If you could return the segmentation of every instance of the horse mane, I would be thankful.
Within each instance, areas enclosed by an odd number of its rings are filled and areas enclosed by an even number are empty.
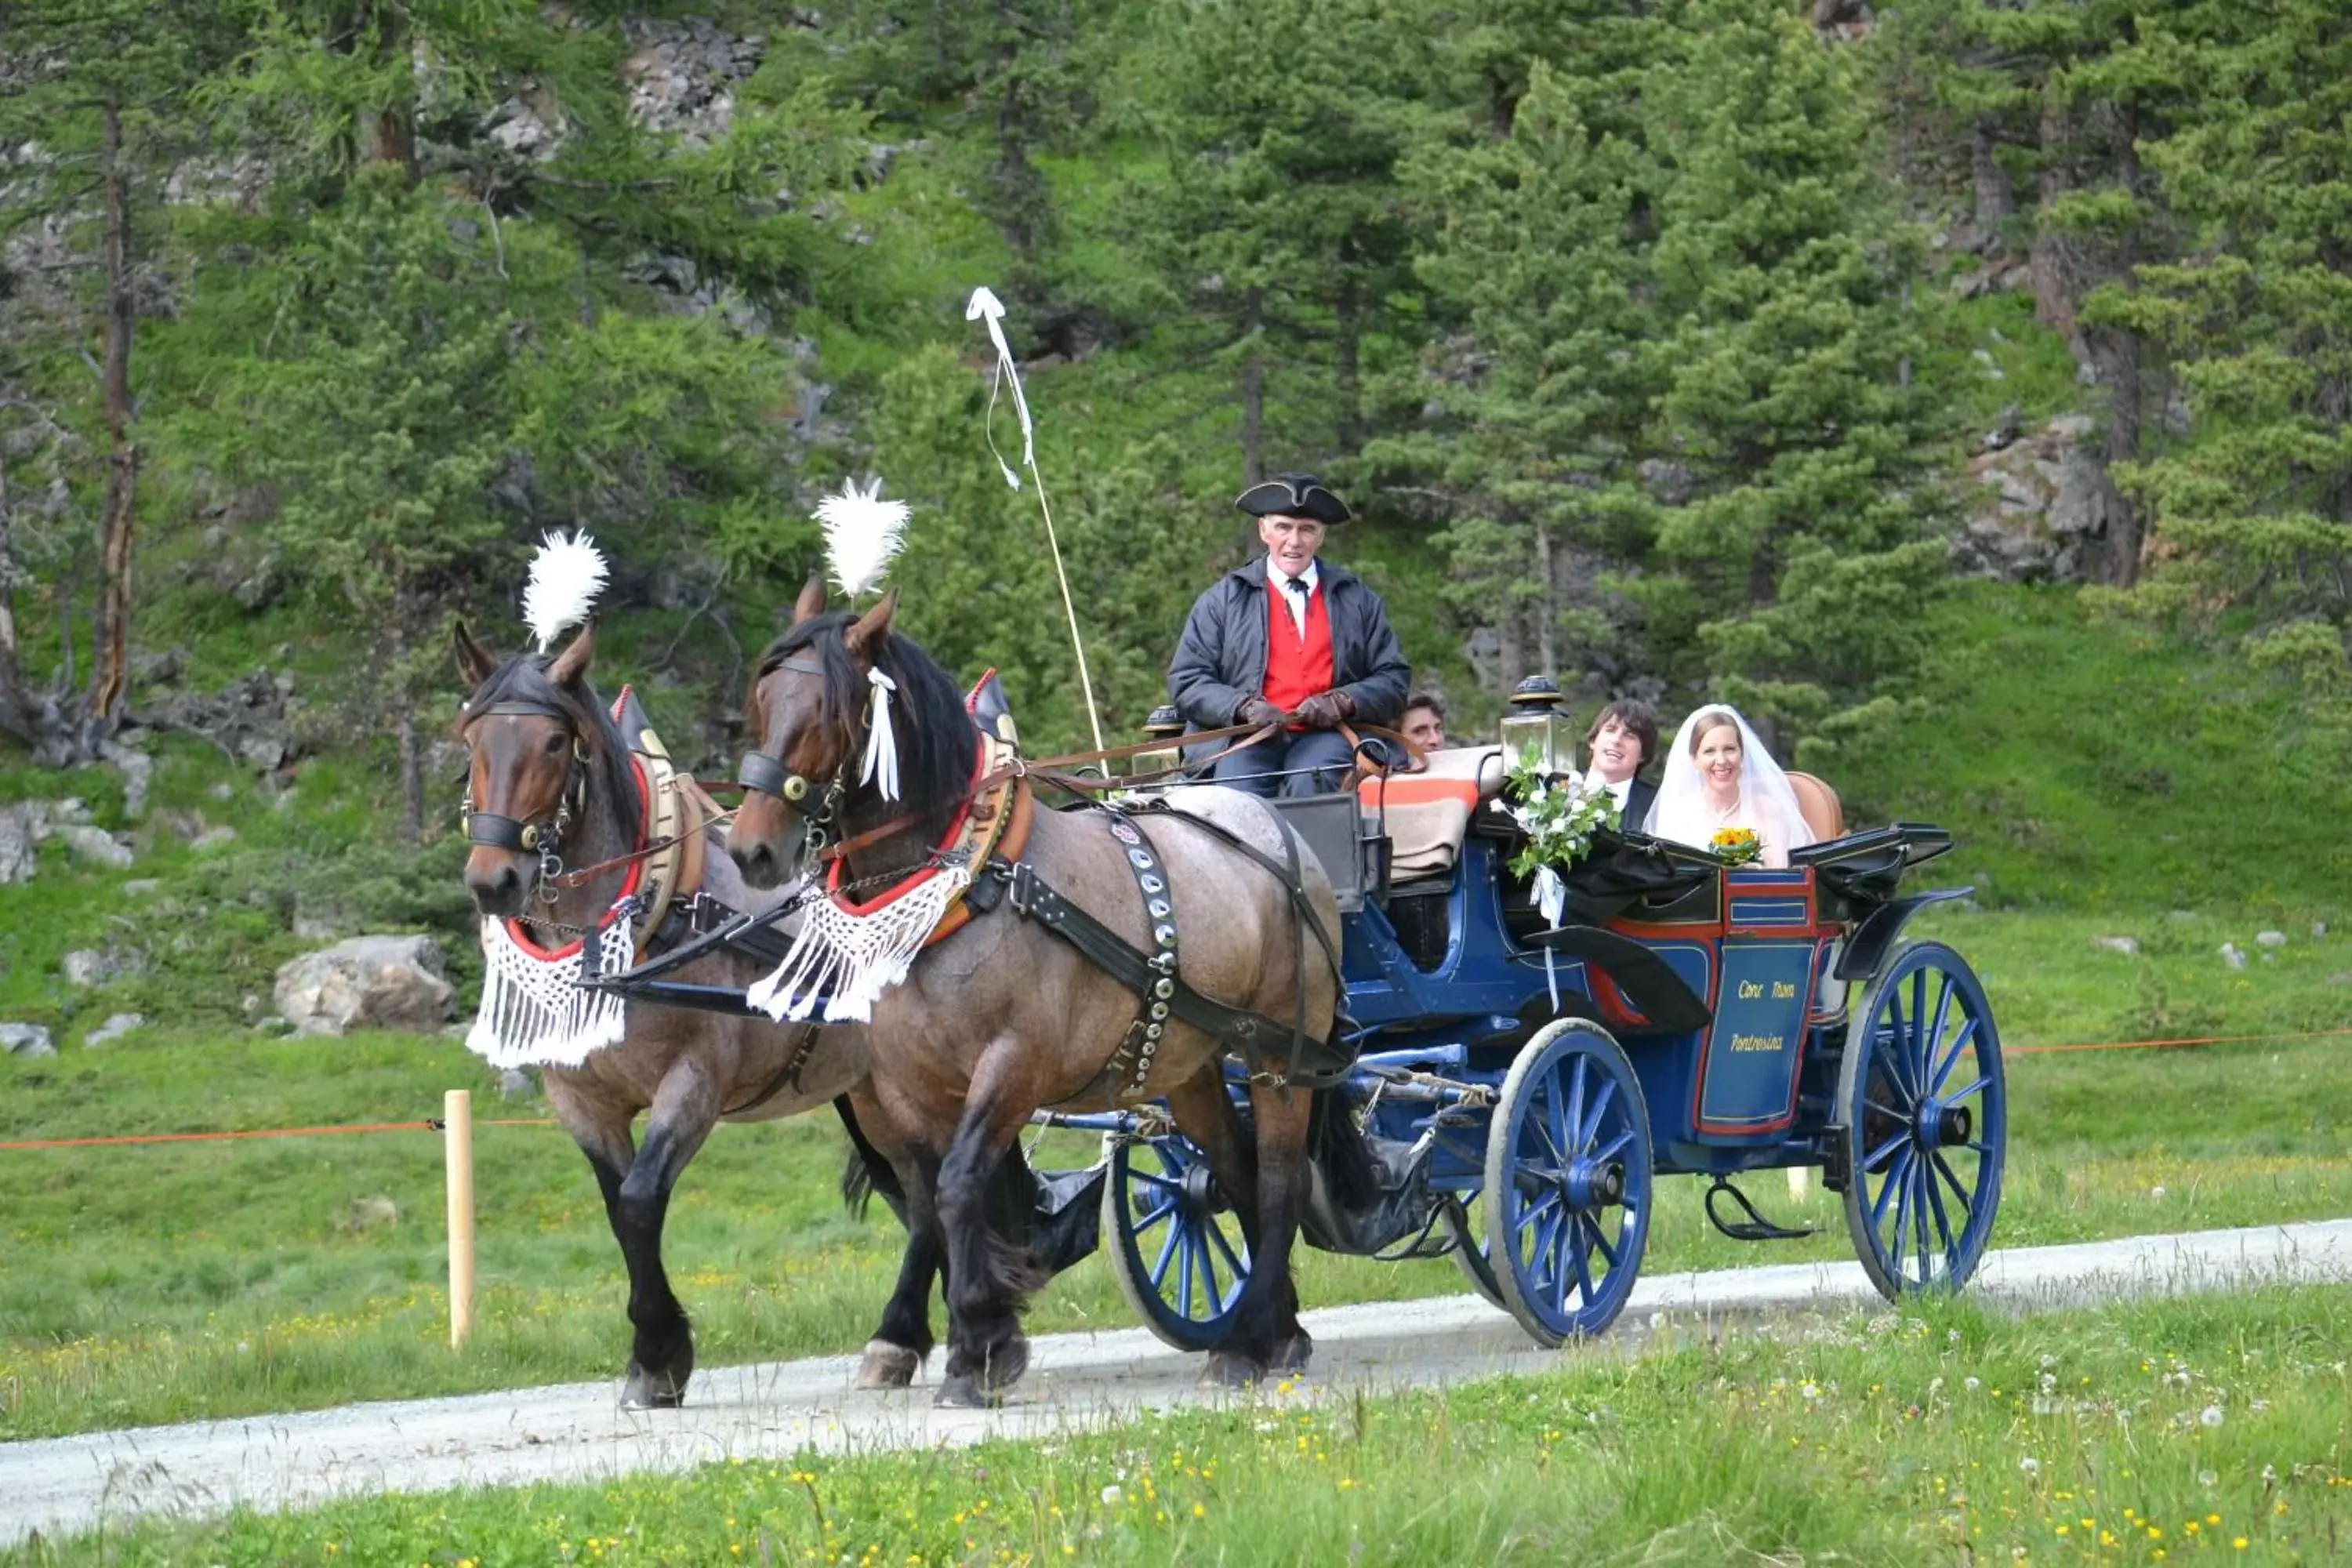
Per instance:
[[[895,682],[893,730],[898,743],[902,797],[907,808],[921,816],[943,816],[962,803],[977,757],[978,735],[955,680],[910,637],[887,633],[872,662]],[[761,652],[754,679],[762,679],[794,653],[813,653],[823,668],[822,710],[824,722],[845,736],[871,700],[869,685],[847,648],[844,635],[857,617],[853,611],[834,611],[812,617],[789,627]]]
[[[609,803],[632,837],[641,826],[643,808],[625,741],[604,703],[583,678],[576,693],[554,683],[546,675],[554,655],[525,652],[508,657],[468,699],[456,727],[460,735],[473,715],[503,701],[549,708],[562,714],[586,742],[593,797]]]

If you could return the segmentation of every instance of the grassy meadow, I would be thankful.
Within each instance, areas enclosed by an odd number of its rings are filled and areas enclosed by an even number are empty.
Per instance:
[[[476,1141],[481,1296],[476,1338],[461,1354],[446,1347],[440,1140],[426,1131],[1,1152],[11,1266],[0,1274],[0,1438],[614,1375],[626,1350],[621,1269],[592,1179],[568,1140],[549,1125],[484,1126]],[[2352,1077],[2342,1070],[2352,1040],[2324,1037],[2189,1048],[2021,1055],[2011,1061],[2011,1160],[1996,1245],[2022,1245],[2352,1214]],[[885,1215],[854,1221],[834,1195],[844,1141],[827,1120],[722,1129],[689,1170],[670,1215],[667,1253],[709,1364],[856,1349],[869,1330],[895,1268],[897,1232]],[[452,1042],[377,1035],[336,1041],[141,1036],[94,1052],[0,1064],[8,1141],[416,1120],[437,1113],[444,1088],[471,1085],[480,1119],[531,1118],[537,1101],[501,1102],[476,1061]],[[2131,1016],[2084,1002],[2101,971],[2163,962],[2100,952],[2044,916],[1959,911],[1938,924],[1996,976],[2012,1045],[2122,1038]],[[1825,1226],[1811,1240],[1758,1247],[1721,1239],[1704,1222],[1696,1181],[1665,1181],[1646,1267],[1654,1271],[1852,1256],[1835,1196],[1815,1190],[1801,1209],[1770,1174],[1748,1184],[1769,1211]],[[2192,1003],[2253,1029],[2308,1028],[2333,994],[2325,972],[2352,962],[2352,940],[2299,943],[2263,975],[2267,1005],[2232,1010],[2235,976],[2218,963],[2187,966]],[[1389,1265],[1308,1253],[1300,1278],[1309,1305],[1453,1292],[1464,1287],[1446,1261]],[[1131,1321],[1097,1258],[1056,1279],[1037,1300],[1031,1326],[1050,1331]],[[1041,1163],[1085,1163],[1091,1146],[1065,1137],[1039,1151]],[[2046,969],[2077,979],[2045,994],[2030,979]]]
[[[685,1474],[349,1500],[288,1515],[238,1514],[195,1526],[147,1523],[17,1552],[26,1568],[185,1563],[772,1564],[1319,1563],[2319,1563],[2337,1561],[2352,1529],[2352,1299],[2340,1289],[2267,1288],[2233,1300],[2203,1297],[2006,1320],[1953,1301],[1851,1318],[1748,1325],[1713,1341],[1668,1330],[1665,1347],[1629,1359],[1604,1348],[1563,1354],[1557,1372],[1395,1397],[1334,1396],[1285,1384],[1253,1399],[1040,1443],[993,1442],[961,1450],[714,1463]]]

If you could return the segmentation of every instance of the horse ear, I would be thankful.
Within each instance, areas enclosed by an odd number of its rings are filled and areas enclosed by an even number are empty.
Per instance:
[[[875,607],[860,617],[844,635],[845,645],[853,655],[870,657],[889,632],[898,591],[894,585]]]
[[[560,688],[575,685],[586,673],[593,659],[593,623],[584,625],[572,640],[551,664],[546,671],[549,681]]]
[[[499,662],[497,656],[472,638],[461,617],[453,626],[453,645],[458,669],[470,687],[480,687],[497,668]]]
[[[818,572],[812,572],[800,594],[794,608],[793,624],[796,626],[824,613],[826,597],[823,574]]]

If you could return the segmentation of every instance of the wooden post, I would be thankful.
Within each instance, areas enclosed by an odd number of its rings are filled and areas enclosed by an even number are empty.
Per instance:
[[[469,1090],[447,1090],[445,1096],[445,1146],[449,1273],[450,1343],[453,1349],[462,1347],[469,1334],[473,1316],[475,1276],[475,1215]]]

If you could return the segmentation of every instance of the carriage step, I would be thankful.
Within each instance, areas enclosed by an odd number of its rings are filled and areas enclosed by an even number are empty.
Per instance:
[[[1706,1195],[1705,1207],[1709,1221],[1723,1234],[1734,1240],[1753,1241],[1801,1239],[1817,1233],[1819,1226],[1784,1227],[1766,1219],[1744,1194],[1718,1174]],[[1717,1211],[1717,1197],[1727,1193],[1748,1218],[1727,1222]]]

